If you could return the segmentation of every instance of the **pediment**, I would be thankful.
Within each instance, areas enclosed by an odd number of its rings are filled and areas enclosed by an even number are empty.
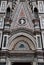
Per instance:
[[[33,31],[34,29],[34,27],[32,26],[34,26],[32,22],[33,17],[32,14],[31,10],[28,6],[26,2],[22,3],[22,2],[18,4],[15,10],[16,11],[13,11],[12,19],[13,21],[11,24],[11,30],[14,29],[14,30],[18,28],[25,28],[29,29]],[[19,21],[19,20],[23,18],[24,20],[25,18],[26,23],[23,25],[22,23],[20,26]]]

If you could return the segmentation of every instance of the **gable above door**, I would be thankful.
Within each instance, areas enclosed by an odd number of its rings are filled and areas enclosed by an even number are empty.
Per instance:
[[[17,28],[19,29],[20,28],[26,28],[32,31],[34,31],[34,23],[33,25],[32,21],[34,18],[33,14],[32,13],[31,9],[26,2],[22,2],[18,4],[16,8],[13,12],[12,19],[11,28],[9,29],[14,30],[18,29]],[[20,20],[20,24],[19,22]]]

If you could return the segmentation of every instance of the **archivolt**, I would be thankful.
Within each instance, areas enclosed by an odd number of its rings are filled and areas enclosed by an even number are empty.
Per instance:
[[[27,41],[27,43],[30,49],[31,47],[32,50],[36,50],[36,43],[34,37],[33,37],[30,35],[26,33],[21,32],[21,33],[14,34],[10,39],[9,37],[9,46],[8,44],[9,50],[12,50],[14,48],[15,50],[15,46],[17,43],[18,42],[22,40],[24,40],[26,43]]]

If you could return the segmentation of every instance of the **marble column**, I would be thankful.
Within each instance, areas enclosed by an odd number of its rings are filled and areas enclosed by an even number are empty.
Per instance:
[[[6,65],[11,65],[11,60],[10,62],[9,58],[7,58],[6,63]]]
[[[37,62],[33,62],[33,65],[37,65]]]

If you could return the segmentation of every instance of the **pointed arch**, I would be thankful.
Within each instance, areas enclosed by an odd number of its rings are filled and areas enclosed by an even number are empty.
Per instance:
[[[9,37],[9,43],[8,47],[9,45],[9,50],[12,50],[14,48],[15,51],[15,47],[18,42],[22,40],[26,42],[28,46],[29,49],[28,50],[30,49],[35,50],[36,50],[36,43],[34,37],[33,37],[30,35],[26,33],[21,32],[21,33],[14,34],[10,39]]]
[[[34,12],[38,12],[38,10],[35,6],[34,11]]]
[[[6,17],[9,18],[10,17],[10,13],[11,11],[10,7],[7,7],[6,12]]]
[[[36,6],[34,9],[34,15],[37,19],[38,17],[38,10]]]
[[[30,50],[31,49],[28,44],[25,40],[19,40],[16,44],[15,46],[14,44],[13,50]],[[20,36],[20,38],[21,38],[21,37]]]

